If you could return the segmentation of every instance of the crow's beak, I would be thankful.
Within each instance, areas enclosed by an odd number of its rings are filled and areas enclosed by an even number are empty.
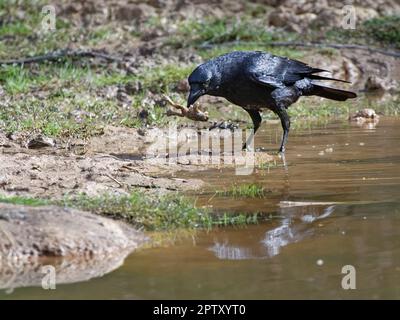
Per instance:
[[[187,106],[188,108],[192,105],[204,94],[204,90],[201,89],[197,90],[193,90],[193,88],[190,92],[187,102]]]

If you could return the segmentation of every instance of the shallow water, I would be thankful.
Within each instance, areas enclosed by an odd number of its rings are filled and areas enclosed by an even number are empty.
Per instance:
[[[236,176],[233,169],[213,170],[197,173],[215,189],[225,189],[234,183],[255,183],[263,185],[268,192],[263,199],[234,199],[227,197],[213,197],[211,192],[198,196],[198,205],[212,205],[216,210],[231,211],[261,212],[272,216],[264,222],[253,226],[220,229],[212,232],[199,234],[195,240],[188,239],[170,247],[147,249],[131,254],[120,268],[106,275],[84,282],[57,286],[56,290],[44,290],[40,288],[19,288],[0,293],[0,298],[62,298],[183,299],[206,298],[215,299],[322,298],[400,298],[400,129],[400,119],[381,119],[377,126],[360,126],[343,122],[333,122],[326,125],[314,125],[294,130],[290,136],[286,157],[287,165],[255,170],[250,176]],[[281,131],[279,124],[268,124],[257,135],[255,145],[277,150]],[[343,290],[341,283],[344,276],[341,272],[344,265],[354,266],[356,273],[356,290]]]

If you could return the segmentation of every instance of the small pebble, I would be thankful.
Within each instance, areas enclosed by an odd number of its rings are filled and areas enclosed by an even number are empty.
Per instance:
[[[321,259],[318,259],[316,263],[318,266],[322,266],[324,263],[325,262]]]
[[[320,151],[318,154],[318,155],[322,156],[326,153],[324,151]]]
[[[327,148],[326,147],[325,152],[329,153],[332,153],[333,152],[333,148]]]
[[[360,146],[364,146],[366,144],[362,142],[359,143]]]

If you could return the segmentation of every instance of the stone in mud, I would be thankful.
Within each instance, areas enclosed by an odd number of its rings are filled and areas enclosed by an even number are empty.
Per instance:
[[[357,118],[372,119],[378,119],[379,117],[379,116],[375,111],[375,110],[370,108],[366,108],[361,110],[350,116],[349,120],[357,120]]]
[[[374,91],[378,91],[382,92],[396,90],[397,86],[396,82],[390,79],[378,77],[378,76],[373,75],[368,77],[365,83],[365,85],[364,90],[370,92]]]
[[[5,148],[10,148],[12,147],[12,143],[11,142],[8,138],[4,133],[0,131],[0,147]]]
[[[373,109],[369,108],[365,108],[365,109],[360,110],[354,114],[349,116],[349,121],[351,121],[355,123],[359,126],[365,129],[374,129],[379,122],[379,115]]]
[[[34,135],[36,136],[29,137],[26,141],[25,146],[30,149],[42,148],[47,147],[54,147],[56,144],[55,140],[51,138],[41,135]]]
[[[94,277],[98,277],[110,272],[121,266],[127,255],[146,241],[147,239],[143,234],[127,224],[82,211],[50,206],[37,208],[7,204],[0,204],[0,289],[8,289],[7,292],[11,292],[13,288],[42,285],[45,275],[51,270],[55,272],[56,285],[67,283],[86,281]]]
[[[34,207],[5,204],[0,204],[0,256],[3,262],[11,257],[16,261],[32,261],[44,258],[55,257],[89,259],[96,257],[107,257],[123,251],[132,251],[146,241],[146,237],[129,225],[86,212],[53,206]]]

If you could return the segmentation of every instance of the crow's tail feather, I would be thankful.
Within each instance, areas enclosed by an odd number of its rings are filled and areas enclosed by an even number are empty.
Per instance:
[[[346,83],[351,83],[351,82],[344,80],[333,78],[321,76],[313,74],[311,74],[311,75],[307,77],[314,80],[329,80],[341,82]]]
[[[339,101],[344,101],[348,99],[355,98],[357,97],[357,94],[353,92],[338,89],[316,85],[314,83],[313,90],[308,95],[315,95],[329,99]]]

